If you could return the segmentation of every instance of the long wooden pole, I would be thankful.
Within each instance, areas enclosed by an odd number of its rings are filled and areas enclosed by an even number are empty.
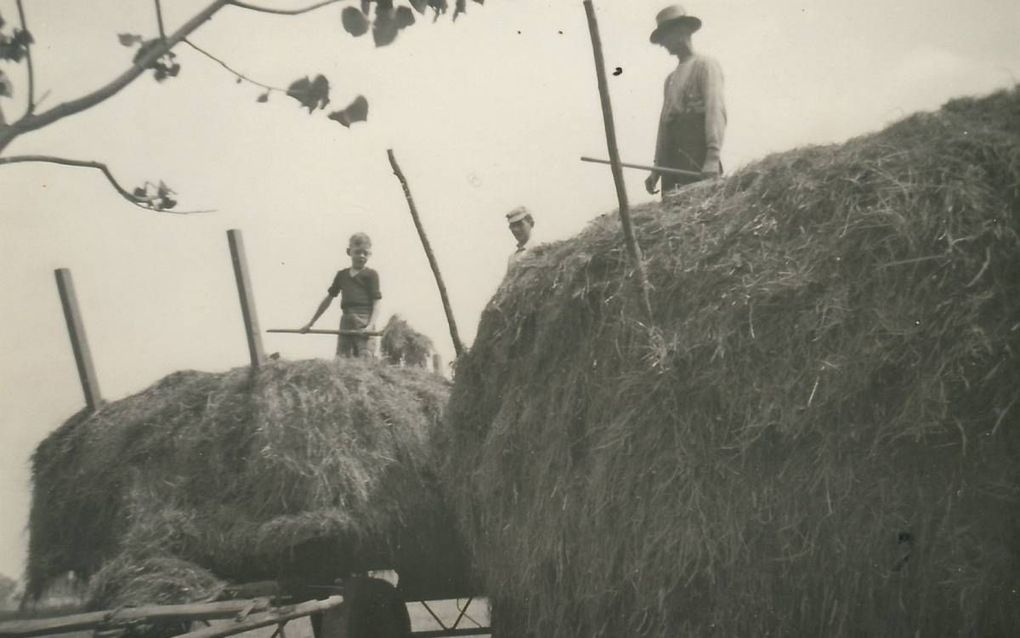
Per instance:
[[[342,330],[318,329],[300,330],[302,329],[266,329],[267,333],[305,334],[324,335],[346,335],[374,337],[381,336],[385,333],[381,331],[370,331],[346,329]]]
[[[452,341],[457,357],[462,356],[464,349],[457,328],[445,285],[436,259],[419,216],[407,181],[398,164],[392,149],[388,149],[387,153],[390,164],[403,189],[415,227],[417,231],[436,281],[447,320]]]
[[[596,16],[592,0],[583,0],[592,44],[597,79],[611,168],[618,199],[620,217],[626,245],[637,272],[639,285],[645,309],[650,320],[652,312],[648,289],[649,287],[640,248],[636,240],[631,223],[628,200],[624,181],[618,148],[600,35]]]
[[[228,240],[246,335],[252,369],[258,369],[264,362],[264,353],[248,268],[241,231],[237,229],[232,229],[227,231]]]
[[[102,400],[97,377],[94,367],[90,350],[86,336],[84,325],[77,300],[70,270],[66,268],[55,269],[55,277],[71,344],[86,404],[89,411],[93,412],[102,404]]]

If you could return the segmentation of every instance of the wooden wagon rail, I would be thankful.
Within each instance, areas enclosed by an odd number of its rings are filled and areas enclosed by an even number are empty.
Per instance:
[[[343,597],[338,595],[322,600],[314,600],[298,604],[274,607],[268,598],[179,605],[147,606],[85,613],[50,618],[30,619],[0,622],[0,638],[25,638],[83,631],[106,631],[138,624],[185,622],[203,622],[232,619],[233,623],[225,623],[206,627],[179,635],[183,638],[221,638],[268,626],[276,625],[279,631],[287,622],[337,607],[343,603]]]

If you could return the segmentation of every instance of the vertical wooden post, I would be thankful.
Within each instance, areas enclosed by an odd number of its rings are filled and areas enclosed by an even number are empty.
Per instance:
[[[593,52],[597,81],[600,97],[611,168],[618,199],[620,217],[626,245],[637,272],[639,285],[645,310],[650,321],[652,316],[647,277],[640,248],[634,235],[629,212],[629,206],[618,149],[600,34],[592,0],[584,0],[583,4],[585,8]]]
[[[89,411],[95,411],[102,403],[100,391],[77,300],[70,270],[66,268],[55,269],[56,281],[71,344],[86,404]]]
[[[264,361],[264,354],[249,273],[246,260],[242,235],[240,230],[236,229],[227,230],[227,235],[246,334],[251,366],[256,369],[260,367]]]

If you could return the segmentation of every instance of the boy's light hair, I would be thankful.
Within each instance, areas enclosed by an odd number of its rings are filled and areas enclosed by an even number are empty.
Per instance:
[[[370,237],[365,232],[359,232],[350,236],[348,248],[361,248],[370,249],[372,245]]]

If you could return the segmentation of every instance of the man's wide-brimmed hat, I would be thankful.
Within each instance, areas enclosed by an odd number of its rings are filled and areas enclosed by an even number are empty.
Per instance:
[[[692,33],[700,29],[702,23],[700,19],[694,16],[687,14],[685,10],[681,5],[675,4],[667,7],[660,11],[656,16],[656,27],[650,35],[650,42],[658,44],[663,31],[673,26],[682,24],[688,27]]]

